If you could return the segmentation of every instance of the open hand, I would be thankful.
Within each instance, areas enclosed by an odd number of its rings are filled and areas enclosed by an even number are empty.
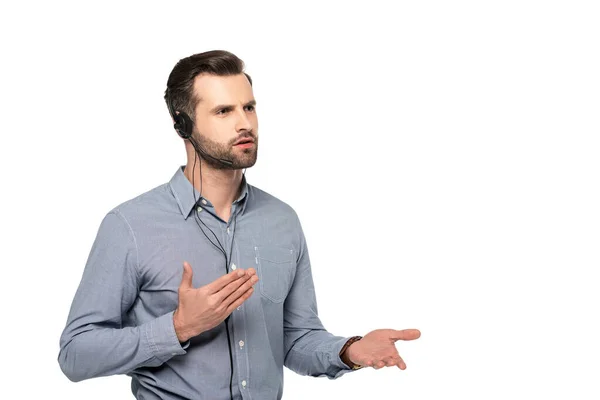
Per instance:
[[[245,271],[241,269],[235,270],[200,288],[193,288],[192,283],[193,272],[190,264],[184,261],[184,270],[181,283],[178,290],[178,305],[173,318],[175,330],[179,341],[183,342],[206,331],[215,327],[225,320],[236,308],[249,298],[253,291],[253,286],[258,280],[255,269],[251,268]]]
[[[400,356],[395,346],[396,340],[413,340],[419,338],[421,334],[419,330],[415,329],[396,330],[392,329],[379,329],[371,332],[366,335],[361,339],[351,344],[346,350],[348,358],[354,363],[363,366],[369,366],[378,369],[387,366],[397,366],[402,370],[406,369],[406,364]]]

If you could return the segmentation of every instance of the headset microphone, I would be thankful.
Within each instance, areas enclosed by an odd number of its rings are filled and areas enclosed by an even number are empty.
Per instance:
[[[214,157],[202,150],[202,149],[198,143],[191,136],[188,139],[195,149],[201,155],[205,158],[209,158],[221,163],[227,166],[232,166],[233,162],[229,160]]]

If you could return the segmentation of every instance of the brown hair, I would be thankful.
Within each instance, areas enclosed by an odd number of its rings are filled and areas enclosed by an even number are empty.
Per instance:
[[[220,50],[212,50],[187,57],[179,60],[171,72],[168,79],[164,97],[168,107],[171,106],[173,110],[182,111],[188,114],[193,122],[195,119],[195,109],[200,99],[193,93],[193,85],[195,77],[202,73],[207,73],[219,76],[228,76],[244,73],[251,85],[253,84],[250,76],[244,72],[244,62],[231,52]]]

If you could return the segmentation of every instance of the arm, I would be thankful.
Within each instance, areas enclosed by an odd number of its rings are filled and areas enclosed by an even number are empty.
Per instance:
[[[123,327],[122,315],[126,313],[137,298],[139,284],[137,270],[139,260],[135,238],[130,226],[121,214],[116,210],[107,214],[101,224],[86,264],[82,278],[72,303],[66,326],[60,338],[60,349],[58,360],[63,373],[74,382],[95,377],[126,373],[142,366],[159,366],[173,356],[186,353],[180,344],[175,333],[173,322],[173,311],[139,326],[131,327]]]
[[[298,220],[299,247],[296,273],[292,287],[284,303],[284,344],[285,356],[284,365],[300,375],[319,376],[325,376],[331,379],[335,379],[353,370],[340,359],[340,352],[350,337],[335,336],[325,330],[318,316],[316,297],[307,245],[302,229]]]

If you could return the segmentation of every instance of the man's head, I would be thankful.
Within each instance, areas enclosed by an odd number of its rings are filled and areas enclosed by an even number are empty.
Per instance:
[[[208,157],[203,158],[211,166],[218,169],[230,168],[239,169],[253,166],[256,162],[258,145],[258,124],[252,87],[251,77],[243,71],[244,62],[230,52],[218,50],[193,55],[180,60],[173,69],[169,77],[165,94],[165,100],[175,113],[186,113],[194,123],[192,138],[204,151],[213,157],[232,161],[233,165],[228,167]],[[240,141],[254,141],[254,143],[236,144]]]

